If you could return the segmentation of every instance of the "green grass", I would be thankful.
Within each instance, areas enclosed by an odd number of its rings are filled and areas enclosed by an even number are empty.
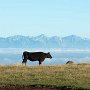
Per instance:
[[[49,85],[57,87],[64,86],[70,86],[76,88],[81,88],[90,89],[90,64],[73,64],[69,65],[63,65],[47,66],[27,66],[15,65],[7,66],[9,65],[4,66],[6,65],[0,65],[0,84],[1,86],[10,85],[27,85],[25,86],[30,85],[43,85],[47,86]]]

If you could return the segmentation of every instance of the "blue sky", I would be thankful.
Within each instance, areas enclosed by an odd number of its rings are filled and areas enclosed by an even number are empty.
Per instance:
[[[49,36],[53,36],[56,35],[61,37],[63,36],[67,36],[73,34],[83,37],[85,37],[90,38],[90,0],[1,0],[0,3],[0,37],[5,37],[15,35],[35,36],[37,35],[44,34],[45,34]]]

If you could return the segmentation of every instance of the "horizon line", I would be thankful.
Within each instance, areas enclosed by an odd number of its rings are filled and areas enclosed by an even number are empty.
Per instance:
[[[36,37],[41,36],[50,37],[54,37],[54,36],[62,38],[64,37],[75,36],[77,37],[89,39],[88,37],[85,37],[73,34],[68,35],[60,37],[59,35],[52,35],[52,36],[44,34],[34,35],[30,36],[32,35],[27,35],[15,34],[17,35],[13,35],[3,36],[5,37],[1,36],[0,37],[1,38],[6,38],[11,37],[18,36],[31,37]]]

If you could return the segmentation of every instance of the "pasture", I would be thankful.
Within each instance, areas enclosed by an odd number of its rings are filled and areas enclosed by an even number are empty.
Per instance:
[[[59,65],[43,66],[30,66],[14,65],[0,65],[0,90],[5,90],[5,88],[9,88],[9,89],[9,90],[25,90],[25,87],[26,89],[27,90],[29,90],[31,89],[28,89],[26,87],[30,88],[35,88],[31,90],[33,90],[40,90],[40,89],[41,87],[42,89],[41,90],[49,90],[51,89],[56,90],[63,90],[65,89],[59,89],[63,87],[64,88],[68,88],[66,89],[65,90],[77,90],[75,89],[79,90],[77,89],[86,90],[90,90],[90,63],[81,63],[79,64],[71,64]],[[50,88],[48,89],[43,89],[43,88]],[[23,87],[24,89],[19,89]],[[10,89],[10,88],[12,87],[12,89]],[[39,88],[39,89],[36,89],[38,88]],[[18,89],[15,89],[16,88]]]

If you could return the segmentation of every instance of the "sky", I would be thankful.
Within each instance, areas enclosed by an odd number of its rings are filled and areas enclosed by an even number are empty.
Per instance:
[[[44,34],[50,36],[59,36],[61,37],[71,35],[77,35],[83,37],[90,38],[90,0],[0,0],[0,37],[4,37],[16,35],[32,36],[36,36],[42,34]]]

